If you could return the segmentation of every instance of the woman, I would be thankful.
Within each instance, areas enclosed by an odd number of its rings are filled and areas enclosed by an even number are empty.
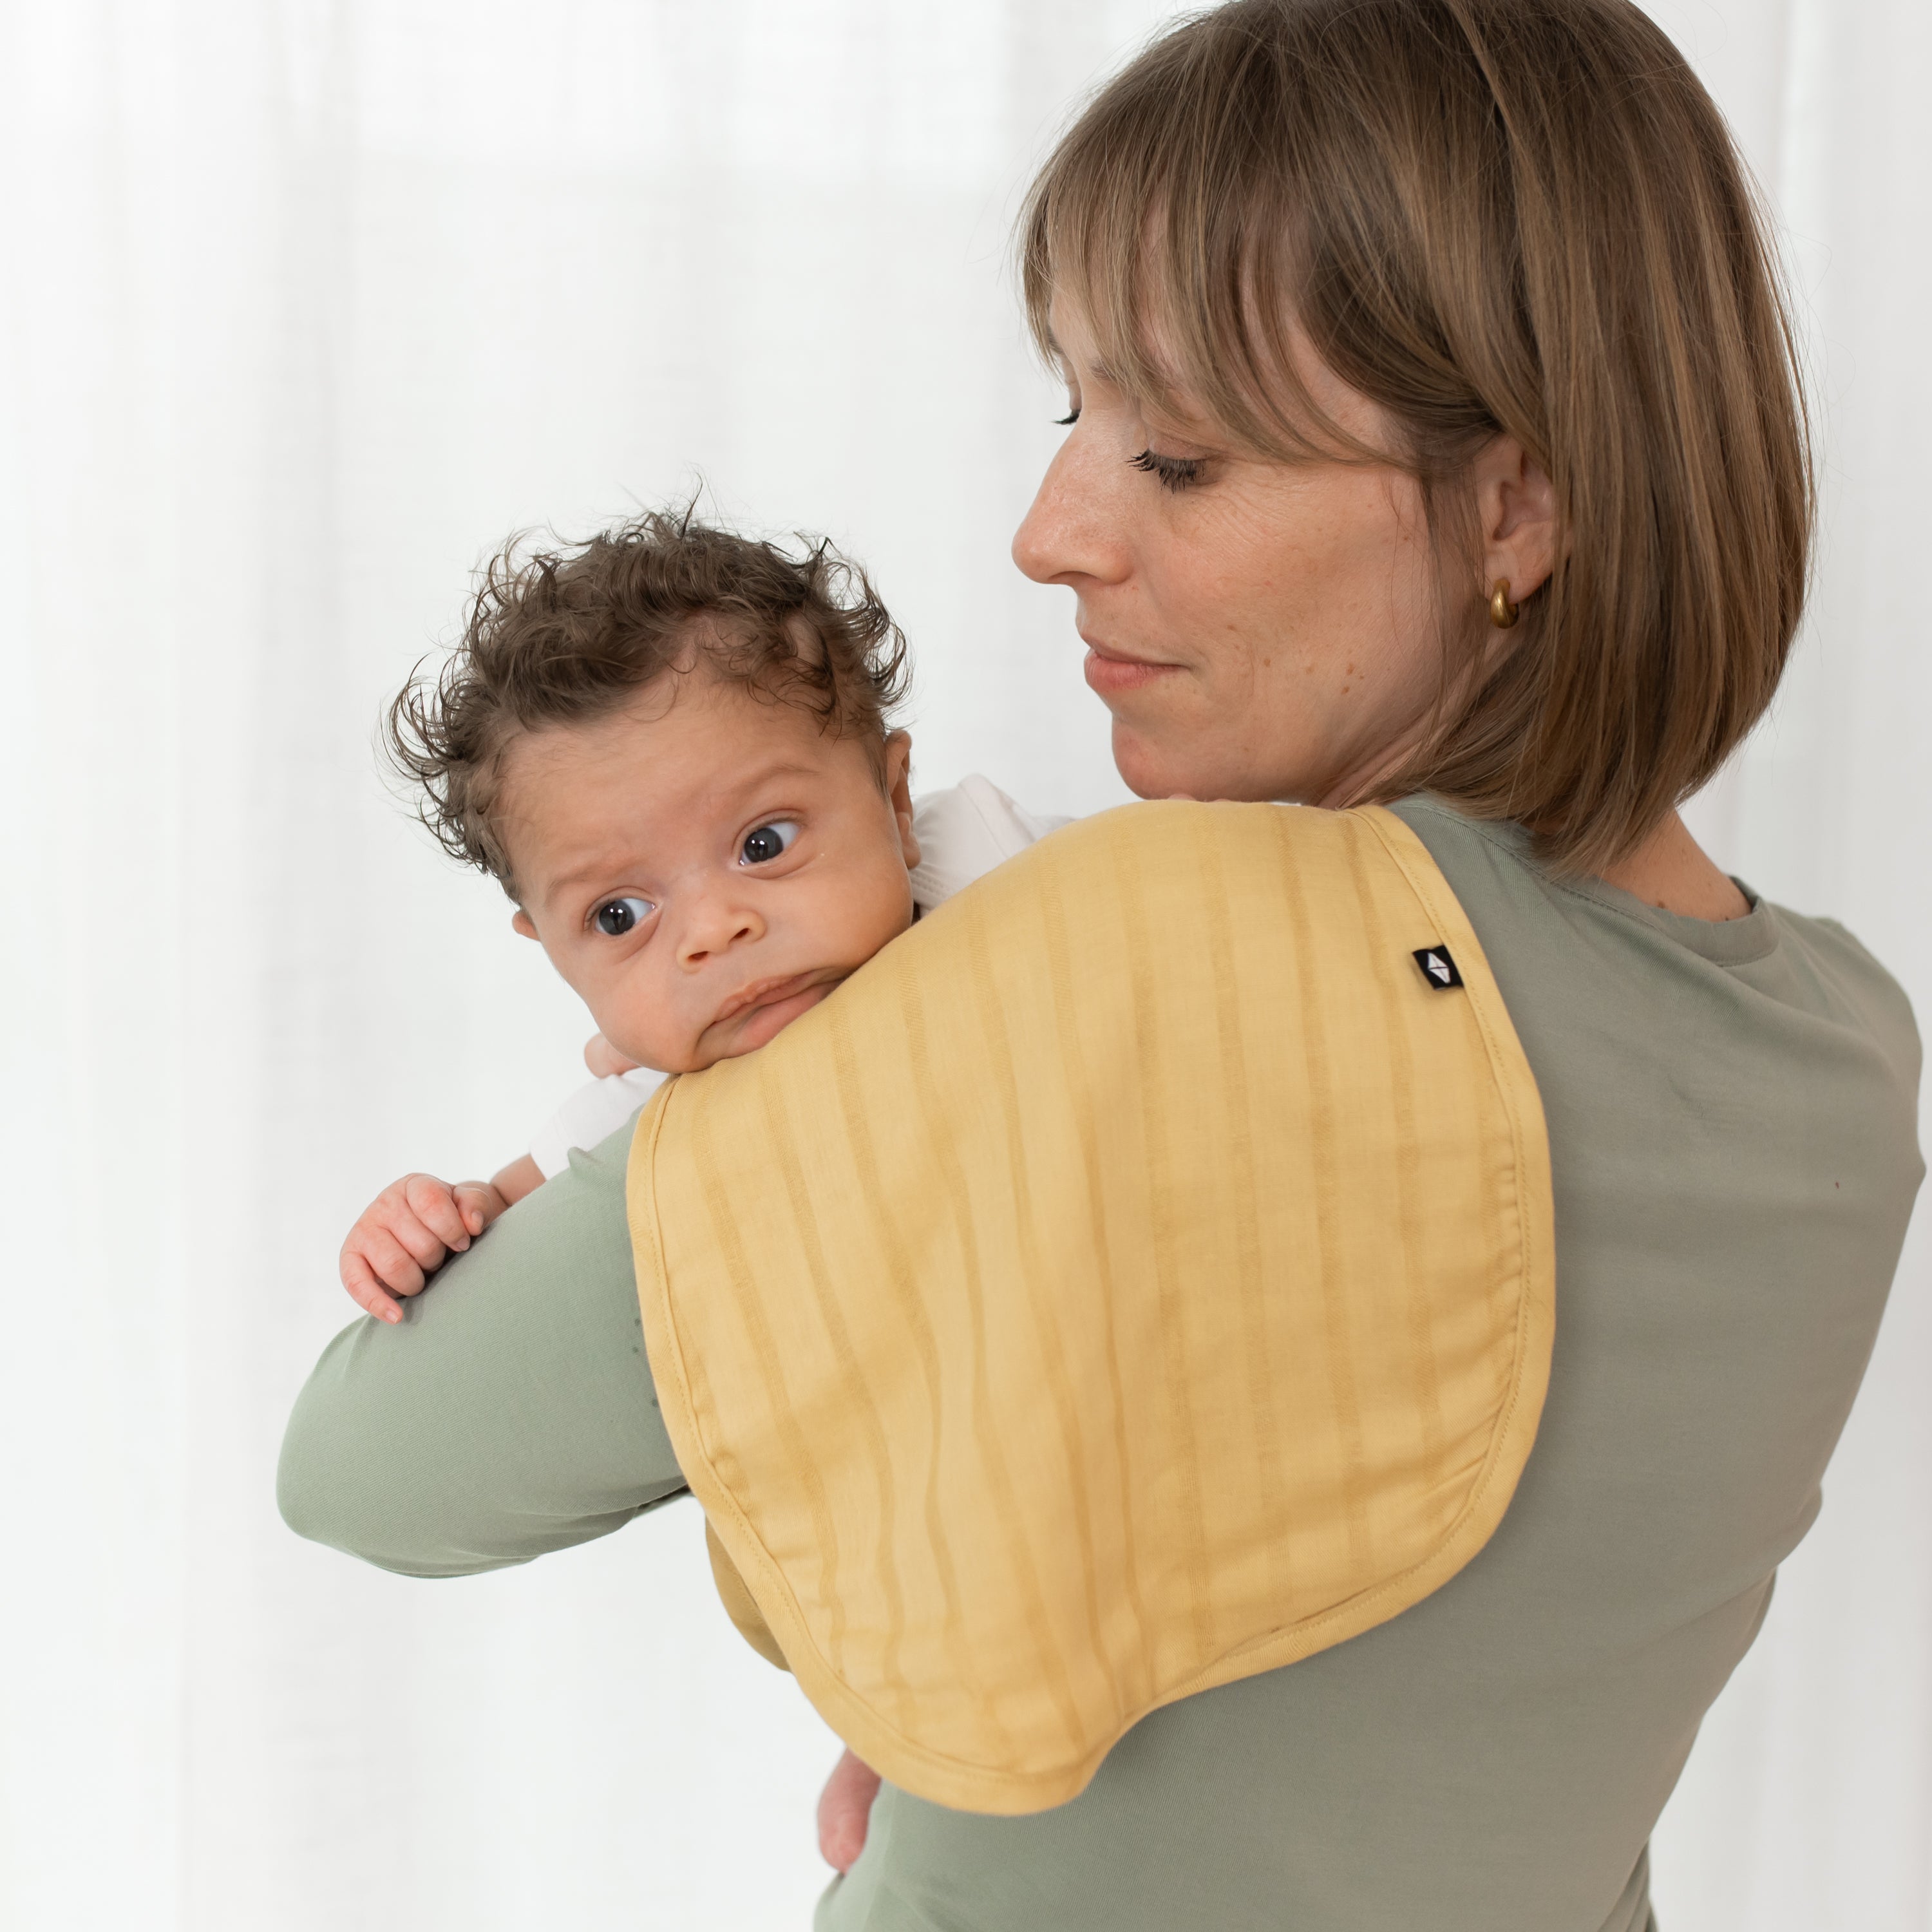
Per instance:
[[[1644,1845],[1708,1705],[1756,1632],[1778,1564],[1816,1513],[1819,1479],[1862,1375],[1922,1170],[1913,1137],[1918,1046],[1902,994],[1847,935],[1755,901],[1698,850],[1675,809],[1735,748],[1775,690],[1802,603],[1812,498],[1791,341],[1756,212],[1721,121],[1674,49],[1623,0],[1241,0],[1175,30],[1104,89],[1048,163],[1026,217],[1027,297],[1037,334],[1068,379],[1070,434],[1015,543],[1028,574],[1072,586],[1122,775],[1142,795],[1400,804],[1475,927],[1543,1096],[1555,1192],[1559,1318],[1542,1430],[1507,1516],[1475,1561],[1416,1607],[1345,1645],[1157,1710],[1126,1735],[1076,1801],[1028,1818],[981,1817],[882,1792],[860,1858],[820,1910],[823,1926],[1453,1928],[1619,1932],[1650,1924]],[[284,1504],[305,1532],[417,1574],[489,1568],[604,1532],[680,1487],[638,1352],[619,1144],[549,1186],[454,1264],[464,1281],[409,1329],[338,1351],[291,1426]],[[404,1433],[418,1480],[400,1496],[387,1476]]]

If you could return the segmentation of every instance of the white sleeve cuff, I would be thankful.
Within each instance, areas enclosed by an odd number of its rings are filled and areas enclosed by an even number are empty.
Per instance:
[[[591,1081],[574,1093],[532,1137],[530,1154],[547,1180],[565,1169],[572,1148],[590,1150],[628,1124],[666,1076],[652,1070],[638,1068],[622,1075]]]

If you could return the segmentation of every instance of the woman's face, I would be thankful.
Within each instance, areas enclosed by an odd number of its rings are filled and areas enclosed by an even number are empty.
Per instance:
[[[1287,465],[1238,454],[1182,394],[1155,414],[1129,398],[1096,360],[1090,337],[1071,304],[1057,303],[1053,316],[1076,418],[1013,542],[1015,560],[1030,578],[1073,589],[1088,681],[1113,715],[1113,754],[1124,778],[1138,795],[1347,803],[1400,763],[1417,740],[1439,692],[1442,660],[1439,585],[1418,484],[1396,469],[1335,463]],[[1310,367],[1310,389],[1341,428],[1375,446],[1384,446],[1384,428],[1376,408],[1321,368]]]

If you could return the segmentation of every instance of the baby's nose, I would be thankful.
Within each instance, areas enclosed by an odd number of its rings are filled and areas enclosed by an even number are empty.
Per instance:
[[[764,925],[754,908],[740,904],[719,904],[699,908],[682,929],[678,956],[681,965],[690,970],[741,944],[752,942],[763,936]]]

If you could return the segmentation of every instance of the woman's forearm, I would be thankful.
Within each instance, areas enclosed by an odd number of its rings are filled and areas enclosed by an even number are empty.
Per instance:
[[[470,1250],[449,1261],[397,1328],[361,1320],[331,1343],[296,1403],[283,1448],[278,1494],[284,1517],[298,1533],[405,1574],[449,1576],[502,1567],[606,1534],[684,1486],[657,1410],[639,1322],[623,1198],[628,1127],[502,1216]]]

